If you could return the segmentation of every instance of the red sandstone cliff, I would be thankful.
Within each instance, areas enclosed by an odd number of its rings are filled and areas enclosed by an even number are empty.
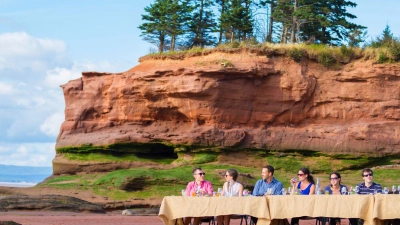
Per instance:
[[[188,57],[182,60],[156,60],[148,59],[126,72],[117,74],[90,72],[83,73],[82,78],[71,81],[62,86],[66,100],[65,121],[61,127],[56,147],[78,146],[83,144],[104,145],[125,142],[161,142],[175,144],[210,146],[216,148],[257,148],[275,150],[301,149],[319,151],[330,154],[400,155],[400,66],[394,64],[384,65],[361,60],[354,61],[336,70],[330,70],[310,60],[304,60],[298,63],[281,56],[261,56],[245,51],[235,54],[217,52],[204,56]],[[227,62],[233,63],[233,67],[227,66]]]

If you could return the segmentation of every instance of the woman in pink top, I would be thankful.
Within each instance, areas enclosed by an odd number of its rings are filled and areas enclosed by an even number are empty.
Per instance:
[[[193,192],[194,193],[201,196],[207,195],[211,195],[212,197],[213,191],[212,184],[204,179],[205,175],[204,171],[200,168],[194,168],[192,172],[193,178],[194,176],[195,181],[189,182],[186,188],[186,196],[191,196]],[[193,225],[197,225],[201,222],[201,218],[195,217],[194,220]],[[186,217],[185,220],[184,224],[187,225],[189,224],[192,218],[190,217]]]

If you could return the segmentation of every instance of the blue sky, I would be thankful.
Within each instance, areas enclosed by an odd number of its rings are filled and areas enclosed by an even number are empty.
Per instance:
[[[141,16],[144,12],[144,7],[152,3],[152,0],[88,0],[78,1],[56,0],[0,0],[0,7],[0,164],[12,165],[51,166],[51,161],[55,155],[54,145],[60,126],[64,119],[64,99],[60,86],[72,79],[80,78],[82,71],[93,71],[118,72],[125,71],[138,64],[138,58],[148,53],[150,48],[156,48],[139,38],[140,30],[136,28],[142,23]],[[396,22],[400,19],[395,0],[374,1],[370,0],[357,0],[358,8],[349,10],[358,17],[354,22],[368,27],[368,34],[373,37],[379,35],[388,22],[395,36],[400,36],[400,25]]]

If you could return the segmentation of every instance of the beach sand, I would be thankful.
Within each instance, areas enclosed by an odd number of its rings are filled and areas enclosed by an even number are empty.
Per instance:
[[[108,225],[130,225],[134,224],[143,225],[164,225],[157,215],[144,216],[142,215],[134,216],[122,215],[120,211],[109,212],[106,214],[80,213],[44,211],[11,211],[9,212],[0,212],[0,221],[13,221],[25,225],[97,225],[101,224]],[[300,225],[314,225],[316,224],[314,219],[310,220],[300,220]],[[240,220],[231,220],[231,225],[240,225]],[[342,225],[348,225],[348,219],[342,219]],[[242,225],[245,225],[244,220]],[[208,224],[207,222],[202,224]]]

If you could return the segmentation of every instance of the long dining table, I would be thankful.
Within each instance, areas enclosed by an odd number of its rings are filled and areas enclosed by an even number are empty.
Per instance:
[[[243,197],[186,197],[168,196],[163,199],[160,210],[159,215],[165,225],[174,225],[177,219],[187,217],[202,217],[234,214],[247,215],[259,218],[256,225],[269,225],[274,221],[296,217],[311,217],[315,218],[319,217],[338,218],[360,218],[364,220],[364,225],[382,225],[384,220],[400,218],[400,195],[390,195],[379,194],[375,195],[292,195],[278,196],[256,197],[251,196]]]
[[[365,225],[373,225],[374,195],[287,195],[285,196],[268,196],[267,199],[271,220],[298,217],[311,217],[315,218],[319,217],[338,218],[359,218],[363,219]]]
[[[257,224],[258,225],[270,225],[269,211],[265,197],[255,197],[251,196],[241,197],[192,197],[170,196],[165,196],[160,207],[159,216],[166,225],[173,225],[176,221],[181,222],[180,218],[191,217],[202,217],[234,214],[243,215],[250,215],[259,218]]]

